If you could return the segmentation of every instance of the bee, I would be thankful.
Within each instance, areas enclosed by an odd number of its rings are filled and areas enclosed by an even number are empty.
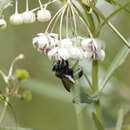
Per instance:
[[[61,79],[61,80],[63,84],[63,85],[68,92],[70,92],[71,87],[74,83],[75,85],[75,80],[76,78],[80,78],[83,74],[83,71],[80,67],[75,73],[72,66],[72,68],[69,68],[69,62],[66,60],[61,60],[63,61],[59,61],[53,65],[52,71],[54,71],[56,76]]]

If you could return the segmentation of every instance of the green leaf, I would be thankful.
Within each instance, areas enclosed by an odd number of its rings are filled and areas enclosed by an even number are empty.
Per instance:
[[[130,50],[130,45],[128,44],[130,44],[125,38],[115,27],[116,26],[112,26],[114,25],[109,21],[107,21],[107,24],[111,29],[123,42]],[[104,21],[106,19],[104,15],[102,14],[103,13],[99,11],[95,6],[91,5],[91,7]]]
[[[113,17],[118,13],[127,7],[130,6],[130,2],[129,2],[125,4],[124,5],[117,9],[106,18],[102,24],[102,26],[105,24]]]
[[[113,0],[104,0],[107,2],[116,6],[121,7],[123,6],[118,2]],[[128,13],[130,13],[130,11],[126,9],[124,10]]]
[[[124,115],[124,110],[122,109],[119,110],[118,119],[116,125],[116,126],[115,130],[122,130],[122,127]]]
[[[117,3],[119,2],[117,2],[113,0],[104,0],[110,4],[112,4],[116,6],[120,5]]]
[[[95,113],[93,111],[92,116],[94,121],[97,128],[97,130],[104,130],[103,126],[102,125],[98,119],[97,118]]]
[[[130,51],[125,45],[123,48],[122,46],[122,48],[114,59],[112,63],[107,72],[107,74],[104,79],[101,85],[101,89],[100,87],[99,91],[102,91],[111,77],[114,71],[124,62]]]
[[[35,130],[31,128],[26,128],[18,127],[0,127],[0,130]]]
[[[47,82],[43,82],[33,79],[30,79],[26,80],[26,81],[22,83],[22,87],[26,89],[31,90],[32,92],[33,94],[33,92],[43,96],[43,95],[50,98],[57,100],[62,100],[60,101],[66,102],[71,101],[71,97],[70,94],[67,93],[68,95],[66,96],[66,91],[63,86],[61,82],[61,85],[59,81],[59,84],[55,85],[57,84],[52,84]]]

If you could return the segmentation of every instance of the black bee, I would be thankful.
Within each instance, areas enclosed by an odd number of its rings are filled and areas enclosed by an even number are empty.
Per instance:
[[[65,88],[69,93],[71,88],[71,87],[75,82],[76,77],[79,78],[83,75],[83,71],[80,67],[75,73],[73,69],[74,68],[69,68],[69,64],[67,60],[66,61],[64,60],[60,61],[57,62],[57,63],[53,65],[52,71],[55,71],[56,76],[61,79],[62,82]]]

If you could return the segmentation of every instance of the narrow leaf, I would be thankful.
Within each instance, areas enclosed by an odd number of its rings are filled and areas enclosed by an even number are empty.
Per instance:
[[[122,5],[118,2],[114,0],[104,0],[110,4],[120,7],[122,7]],[[130,13],[130,11],[126,9],[124,10],[128,13]]]
[[[116,125],[116,126],[115,130],[122,130],[122,127],[124,115],[124,110],[122,109],[119,110],[118,119]]]
[[[101,88],[99,89],[100,93],[104,88],[111,77],[114,71],[124,62],[130,51],[125,45],[123,48],[122,46],[122,48],[114,59],[112,63],[107,72],[107,75],[106,75],[104,80],[103,81],[101,85]]]
[[[129,6],[130,6],[130,2],[127,3],[119,8],[117,9],[106,18],[102,24],[102,26],[105,24],[113,17],[118,13]]]
[[[95,113],[92,113],[92,116],[94,121],[97,128],[97,130],[104,130],[103,126],[102,125],[98,119],[97,118]]]
[[[31,128],[26,128],[18,127],[0,127],[0,130],[35,130]]]
[[[34,79],[28,79],[30,80],[26,80],[26,82],[24,82],[22,87],[30,90],[34,92],[40,94],[38,95],[43,95],[48,97],[48,96],[53,99],[57,100],[61,100],[62,101],[67,102],[71,100],[71,96],[67,93],[68,94],[67,97],[65,91],[66,93],[66,91],[63,86],[62,84],[57,85],[48,83],[46,82],[42,82],[38,80]]]
[[[116,6],[119,6],[119,3],[117,1],[111,0],[104,0],[110,4],[112,4]]]

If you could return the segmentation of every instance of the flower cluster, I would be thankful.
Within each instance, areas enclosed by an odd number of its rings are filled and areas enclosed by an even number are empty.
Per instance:
[[[36,37],[33,38],[33,44],[36,49],[41,53],[47,55],[49,59],[54,59],[55,61],[70,60],[81,60],[85,59],[92,60],[104,60],[105,54],[103,46],[99,40],[94,39],[90,31],[88,31],[90,38],[84,38],[80,36],[77,35],[77,31],[76,18],[77,13],[74,6],[73,5],[70,0],[68,0],[64,6],[57,11],[50,21],[45,31],[45,33],[38,33]],[[73,29],[74,29],[75,36],[69,36],[69,18],[69,14],[73,14],[70,17],[71,17],[74,24],[72,28]],[[64,28],[62,28],[64,16],[66,13],[66,37],[64,38],[62,38],[62,29]],[[52,33],[55,26],[56,25],[59,18],[60,18],[59,30],[59,34],[56,34]],[[49,31],[49,29],[51,29],[50,33],[48,33]]]
[[[67,38],[60,40],[58,38],[58,34],[50,33],[51,34],[39,33],[37,37],[33,38],[33,44],[35,48],[37,48],[38,51],[43,54],[43,53],[47,55],[50,58],[48,59],[53,59],[57,61],[58,60],[70,60],[68,59],[75,60],[80,60],[84,59],[93,60],[104,60],[105,54],[102,44],[98,42],[94,39],[88,38],[77,37],[70,39],[72,38]]]
[[[34,12],[35,10],[36,9],[32,10],[29,10],[28,0],[26,0],[26,11],[22,13],[19,13],[18,10],[18,0],[16,0],[16,3],[15,12],[10,18],[10,20],[11,24],[18,25],[25,23],[25,24],[28,23],[34,23],[36,20],[37,17],[37,20],[41,22],[45,22],[51,19],[51,13],[45,8],[43,8],[43,6],[40,0],[39,1],[40,6],[40,10],[38,10],[36,16]]]
[[[32,10],[29,10],[29,5],[28,0],[26,0],[26,11],[22,13],[19,13],[18,8],[18,0],[14,0],[16,1],[15,6],[15,13],[10,16],[10,23],[14,25],[20,25],[24,23],[26,24],[33,23],[37,20],[37,21],[42,22],[46,22],[50,20],[51,18],[51,14],[49,10],[47,10],[47,8],[48,4],[45,4],[45,6],[42,4],[40,0],[38,0],[40,7],[36,8]],[[10,6],[10,2],[5,6],[7,7],[1,8],[0,13],[0,29],[3,29],[7,27],[7,24],[5,20],[4,19],[3,13],[2,15],[4,9],[8,7],[9,4]],[[35,11],[37,11],[36,13],[35,15]]]

